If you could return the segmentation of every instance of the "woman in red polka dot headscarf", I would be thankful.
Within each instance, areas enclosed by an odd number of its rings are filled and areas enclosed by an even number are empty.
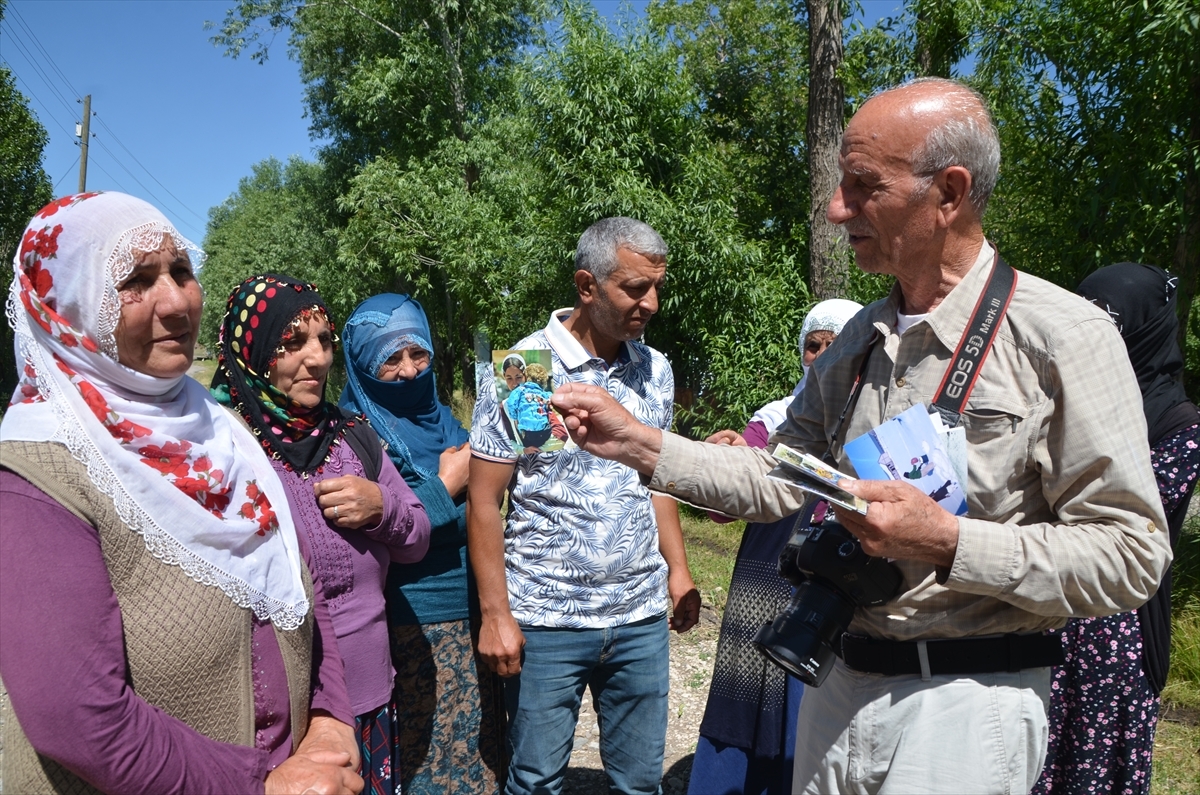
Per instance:
[[[364,419],[324,399],[336,338],[326,305],[315,286],[281,275],[267,274],[249,278],[231,292],[222,324],[217,372],[211,385],[214,396],[242,417],[269,456],[287,491],[296,526],[314,550],[313,578],[328,600],[356,725],[366,793],[393,793],[398,780],[397,725],[391,698],[393,681],[383,588],[390,562],[410,563],[422,560],[428,548],[430,525],[425,509],[383,451],[378,437]]]

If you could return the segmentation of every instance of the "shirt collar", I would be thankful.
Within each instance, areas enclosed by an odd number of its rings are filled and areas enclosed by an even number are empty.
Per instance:
[[[550,346],[568,370],[575,370],[592,361],[604,361],[590,354],[575,337],[564,327],[562,320],[570,316],[575,308],[567,307],[553,311],[544,332]],[[626,342],[622,344],[622,351],[614,365],[622,364],[622,359],[627,358],[632,364],[637,364],[641,358],[633,344]]]
[[[996,250],[985,240],[975,261],[966,275],[924,319],[916,324],[927,323],[943,345],[952,350],[956,348],[963,330],[968,322],[992,268]],[[886,300],[876,304],[870,318],[873,325],[885,335],[894,331],[902,296],[900,285],[896,282]]]
[[[927,316],[926,321],[940,341],[951,351],[955,350],[962,334],[968,323],[993,267],[996,250],[985,240],[971,269],[932,312]]]

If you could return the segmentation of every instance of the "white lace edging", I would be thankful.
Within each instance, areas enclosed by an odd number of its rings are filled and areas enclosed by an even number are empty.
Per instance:
[[[191,579],[201,585],[217,587],[239,607],[252,610],[261,621],[269,621],[282,630],[294,630],[303,623],[309,607],[307,600],[291,605],[267,596],[240,579],[222,571],[193,553],[156,523],[125,489],[116,475],[71,412],[52,377],[47,375],[46,365],[33,358],[38,348],[27,328],[19,328],[11,293],[6,312],[14,327],[23,358],[33,364],[38,373],[38,386],[59,417],[59,424],[50,441],[62,443],[76,460],[83,464],[94,487],[112,500],[121,521],[134,532],[142,536],[148,551],[157,559],[167,564],[177,566]]]

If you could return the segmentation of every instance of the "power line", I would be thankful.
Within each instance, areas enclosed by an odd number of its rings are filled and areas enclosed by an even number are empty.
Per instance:
[[[61,70],[37,37],[33,30],[24,20],[16,8],[10,5],[8,10],[17,20],[29,37],[41,52],[62,81],[70,90],[73,95],[77,98],[82,94],[75,88],[62,70]]]
[[[153,174],[119,138],[115,133],[98,114],[94,114],[101,125],[112,137],[129,155],[134,161],[139,166],[182,207],[202,222],[206,223],[208,220],[201,216],[193,210],[185,203],[181,200],[165,185]]]
[[[105,176],[123,192],[132,195],[132,192],[115,178],[97,161],[93,159],[92,164],[106,175]]]
[[[165,205],[165,202],[151,191],[145,184],[140,181],[137,177],[105,144],[102,139],[97,137],[96,142],[131,178],[148,194],[160,205]]]
[[[56,194],[57,192],[58,185],[72,172],[79,161],[80,157],[78,155],[71,165],[59,180],[55,182],[52,188],[52,192]]]
[[[17,82],[24,85],[24,93],[33,98],[45,110],[48,117],[53,120],[58,127],[70,138],[74,134],[68,130],[57,117],[50,113],[49,106],[36,95],[31,89],[27,80],[17,77]]]
[[[43,82],[59,100],[73,117],[75,112],[68,100],[65,99],[54,83],[42,68],[42,67],[26,48],[24,44],[18,39],[14,39],[14,42],[25,58],[27,63],[36,71],[41,78]]]
[[[160,209],[169,208],[168,204],[150,190],[105,144],[102,138],[93,136],[96,144],[113,159],[115,163],[123,169],[149,197],[155,201]],[[97,167],[123,192],[132,194],[133,192],[117,180],[102,165],[99,158],[93,157],[89,159],[89,164]],[[195,227],[198,231],[203,232],[204,227]]]
[[[145,166],[98,114],[93,114],[112,138],[134,161],[139,167],[186,211],[203,223],[207,220],[180,199]],[[74,94],[78,95],[78,92],[30,27],[19,14],[14,14],[15,20],[22,29],[22,33],[32,42],[58,78]],[[75,112],[46,71],[22,41],[20,36],[10,36],[15,42],[28,63],[33,67],[46,85],[73,117]],[[152,192],[123,162],[113,151],[103,144],[103,140],[96,138],[97,142],[108,154],[135,182],[161,205],[167,204]],[[48,105],[30,92],[48,112]],[[63,128],[64,134],[71,135],[69,130]],[[55,117],[56,123],[62,128],[61,122]],[[111,175],[102,168],[101,170],[112,179]]]

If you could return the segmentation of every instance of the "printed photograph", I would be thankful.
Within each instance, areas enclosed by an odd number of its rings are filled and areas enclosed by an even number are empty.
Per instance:
[[[551,407],[550,398],[553,393],[552,358],[550,349],[531,349],[523,350],[501,349],[491,353],[497,397],[501,407],[501,415],[511,443],[517,454],[560,451],[569,443],[568,432],[560,416]]]
[[[831,468],[818,458],[795,450],[780,442],[776,447],[772,454],[781,464],[766,474],[768,477],[795,485],[807,492],[819,496],[836,505],[865,515],[868,505],[866,501],[847,492],[840,488],[840,484],[854,481],[854,478]]]
[[[910,483],[955,515],[965,515],[967,503],[952,462],[925,406],[918,404],[858,438],[847,443],[845,451],[860,478],[898,480]]]

